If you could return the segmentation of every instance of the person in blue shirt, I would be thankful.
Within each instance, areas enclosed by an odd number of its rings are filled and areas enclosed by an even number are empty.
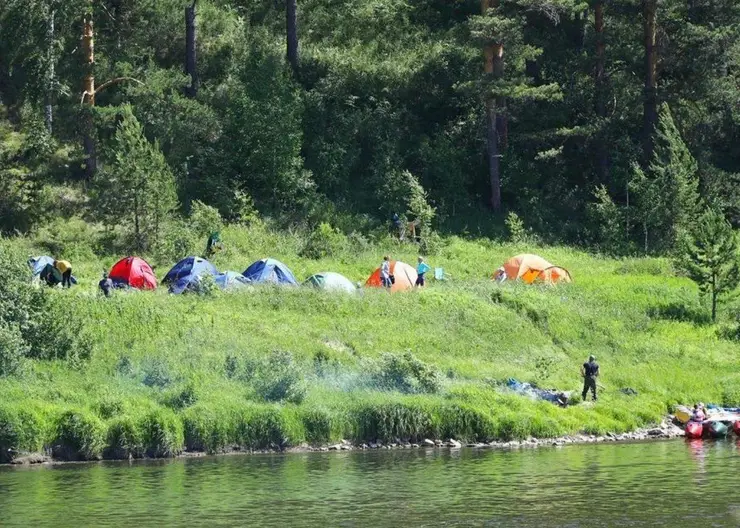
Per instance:
[[[426,264],[423,257],[419,256],[418,258],[417,271],[417,277],[415,285],[417,287],[425,287],[425,273],[431,270],[430,266]]]

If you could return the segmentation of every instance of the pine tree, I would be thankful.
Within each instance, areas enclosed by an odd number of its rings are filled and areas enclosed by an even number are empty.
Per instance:
[[[734,291],[740,283],[740,254],[738,250],[738,239],[732,227],[720,212],[713,209],[707,209],[694,226],[689,236],[685,237],[682,254],[678,264],[698,286],[703,295],[710,295],[712,321],[716,321],[717,304],[720,297],[728,294]]]
[[[690,153],[674,123],[670,110],[666,103],[660,106],[658,124],[655,131],[653,155],[646,171],[635,165],[633,178],[629,185],[636,198],[635,214],[643,229],[643,243],[645,252],[652,250],[673,250],[682,233],[687,232],[689,225],[696,216],[699,198],[698,187],[697,163]]]
[[[127,105],[123,110],[123,118],[119,124],[113,140],[113,145],[108,154],[109,164],[101,174],[96,177],[97,201],[98,210],[106,225],[122,227],[130,239],[133,248],[139,251],[147,251],[161,241],[163,225],[170,219],[178,204],[174,177],[166,161],[157,144],[152,144],[145,138],[142,127]]]

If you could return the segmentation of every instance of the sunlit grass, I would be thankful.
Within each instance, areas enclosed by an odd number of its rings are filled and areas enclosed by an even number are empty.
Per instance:
[[[231,449],[259,449],[331,442],[344,438],[360,442],[454,438],[471,441],[627,431],[659,420],[673,403],[699,401],[736,404],[740,345],[720,338],[702,316],[706,311],[690,281],[674,275],[669,262],[659,259],[613,260],[566,248],[526,248],[480,240],[449,239],[437,255],[427,257],[432,266],[442,266],[451,279],[405,295],[367,289],[359,295],[331,294],[307,288],[259,287],[233,294],[171,296],[164,292],[120,292],[106,300],[95,292],[99,271],[116,261],[116,256],[72,262],[81,285],[70,291],[58,291],[71,310],[84,316],[95,349],[85,363],[32,362],[21,376],[0,379],[0,447],[34,451],[64,440],[71,458],[167,456],[189,449],[216,452]],[[300,235],[231,227],[222,232],[227,248],[213,260],[220,269],[242,271],[254,260],[269,256],[285,261],[300,280],[318,271],[336,271],[363,283],[385,254],[413,264],[416,247],[383,240],[318,261],[299,257],[304,242]],[[579,365],[593,352],[602,366],[602,392],[598,405],[561,408],[503,392],[500,384],[509,377],[580,393]],[[438,370],[443,388],[435,394],[399,394],[374,387],[370,373],[383,353],[408,352]],[[575,283],[556,287],[494,284],[489,277],[505,258],[526,250],[536,252],[571,271]],[[266,402],[255,392],[254,365],[275,351],[290,352],[307,390],[301,403]],[[163,277],[171,263],[156,262],[158,275]],[[634,388],[639,396],[624,395],[619,389]]]

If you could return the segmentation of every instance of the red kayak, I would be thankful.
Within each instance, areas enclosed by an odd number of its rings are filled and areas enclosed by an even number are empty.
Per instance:
[[[685,436],[688,438],[701,438],[703,431],[703,425],[701,422],[689,421],[685,427]]]
[[[734,422],[733,429],[736,435],[739,436],[740,436],[740,420],[738,420]]]

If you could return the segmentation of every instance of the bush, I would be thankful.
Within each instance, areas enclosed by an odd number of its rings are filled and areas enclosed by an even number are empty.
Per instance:
[[[403,393],[437,393],[441,388],[441,376],[434,368],[415,357],[410,351],[401,355],[388,353],[382,354],[377,370],[373,375],[376,385],[380,388],[386,390],[396,390]]]
[[[88,358],[92,345],[83,329],[82,317],[60,305],[65,301],[46,289],[35,288],[30,282],[31,274],[25,263],[27,258],[18,251],[11,251],[9,246],[0,240],[0,375],[11,374],[19,368],[23,356],[43,359]]]
[[[209,453],[216,453],[226,450],[231,444],[235,443],[235,428],[234,419],[230,410],[222,407],[215,409],[201,403],[186,410],[183,415],[184,436],[185,446],[189,451],[203,451]]]
[[[105,442],[105,426],[95,415],[86,410],[71,410],[63,413],[57,421],[56,434],[53,444],[53,453],[55,457],[65,460],[96,460],[101,458]]]
[[[264,361],[257,365],[252,382],[257,394],[267,401],[286,401],[298,404],[304,400],[307,392],[307,388],[300,368],[295,362],[290,352],[275,351]]]
[[[31,349],[24,340],[20,330],[17,325],[9,324],[0,320],[0,376],[10,375],[17,373],[21,366],[24,358]]]
[[[348,241],[347,237],[328,223],[322,223],[314,229],[307,239],[303,248],[301,249],[300,254],[307,258],[318,259],[335,256],[339,254],[346,249],[348,245]]]
[[[184,444],[184,434],[182,420],[172,411],[164,408],[160,408],[149,412],[144,418],[142,427],[144,435],[144,443],[147,456],[154,457],[170,457],[178,455],[182,452]]]
[[[417,404],[397,402],[389,402],[387,403],[368,403],[362,404],[351,411],[351,421],[355,426],[354,436],[357,441],[377,441],[392,442],[398,439],[402,440],[417,441],[425,437],[436,436],[433,417],[429,411]]]
[[[170,385],[173,381],[174,376],[171,373],[169,365],[163,360],[159,358],[155,358],[150,360],[144,368],[144,376],[141,382],[148,387],[164,388]]]
[[[139,420],[127,415],[115,419],[110,422],[108,429],[106,444],[107,444],[104,454],[105,458],[119,459],[136,458],[141,458],[146,454],[144,434]]]
[[[443,407],[440,411],[441,437],[446,438],[453,438],[464,441],[480,441],[485,442],[493,440],[496,436],[497,432],[497,423],[490,415],[475,408],[469,405],[459,404],[451,404]]]
[[[237,443],[241,446],[254,449],[282,449],[290,443],[290,437],[285,419],[279,408],[263,406],[254,406],[243,409],[237,423],[236,432]]]
[[[9,463],[19,454],[26,452],[37,452],[43,449],[45,434],[44,420],[42,416],[30,409],[16,407],[8,405],[0,405],[0,463]]]
[[[189,220],[189,225],[196,236],[203,239],[203,243],[205,248],[205,240],[209,237],[211,233],[218,232],[222,230],[224,226],[223,220],[217,209],[205,204],[199,200],[194,200],[191,204]]]
[[[303,410],[301,417],[307,441],[313,445],[317,445],[327,443],[331,440],[332,432],[332,418],[330,414],[326,409],[320,408]]]

